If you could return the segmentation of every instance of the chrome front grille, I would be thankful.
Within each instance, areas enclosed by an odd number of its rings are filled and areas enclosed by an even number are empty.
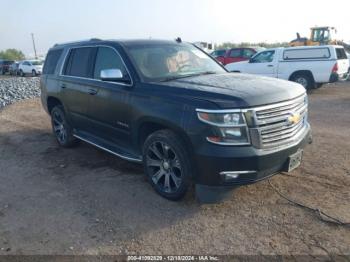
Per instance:
[[[251,129],[251,136],[255,136],[255,146],[258,148],[266,148],[266,149],[282,147],[293,143],[299,140],[308,125],[307,120],[307,106],[308,104],[306,95],[303,95],[289,101],[257,108],[253,110],[254,123],[255,127]]]

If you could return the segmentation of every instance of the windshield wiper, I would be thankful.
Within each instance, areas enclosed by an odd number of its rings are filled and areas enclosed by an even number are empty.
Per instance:
[[[204,72],[193,74],[184,75],[169,77],[163,79],[159,82],[165,82],[169,81],[174,80],[185,78],[196,76],[206,75],[211,74],[216,74],[216,72],[214,71],[207,71],[205,72]]]

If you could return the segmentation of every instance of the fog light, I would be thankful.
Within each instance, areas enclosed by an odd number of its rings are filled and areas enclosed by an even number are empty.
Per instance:
[[[222,171],[224,172],[220,172],[220,176],[226,181],[228,181],[236,179],[241,175],[248,174],[256,173],[256,171]]]

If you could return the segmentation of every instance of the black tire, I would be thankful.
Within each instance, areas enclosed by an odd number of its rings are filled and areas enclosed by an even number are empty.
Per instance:
[[[291,80],[302,85],[306,90],[309,90],[315,87],[315,84],[313,79],[309,74],[301,73],[299,74],[295,74],[292,78]]]
[[[57,141],[61,147],[71,147],[77,144],[78,140],[73,136],[73,130],[66,118],[64,111],[63,106],[59,105],[54,107],[51,111],[51,119],[52,129]]]
[[[32,70],[32,77],[38,76],[37,75],[37,74],[35,70]]]
[[[19,73],[21,77],[24,77],[25,75],[22,69],[21,71],[20,69]]]
[[[185,195],[189,187],[192,175],[190,160],[190,156],[181,138],[173,132],[169,130],[160,130],[150,135],[146,140],[143,146],[143,164],[145,173],[150,183],[157,193],[167,199],[175,201],[182,199]]]

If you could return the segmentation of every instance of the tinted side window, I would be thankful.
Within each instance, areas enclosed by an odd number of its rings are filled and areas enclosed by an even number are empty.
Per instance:
[[[93,49],[89,47],[83,47],[81,48],[75,48],[71,50],[67,61],[65,67],[64,74],[66,75],[80,77],[88,77],[90,76],[89,72],[90,66],[89,61],[90,63],[90,57]]]
[[[94,78],[96,79],[100,79],[100,74],[102,70],[107,69],[120,69],[122,72],[124,76],[128,76],[127,71],[120,57],[116,52],[114,49],[106,47],[99,47],[97,53],[95,65],[94,70]]]
[[[61,55],[63,50],[61,49],[57,49],[59,50],[54,50],[49,52],[47,55],[44,66],[43,70],[43,74],[54,74],[55,70],[57,66],[58,61]]]
[[[249,49],[244,49],[243,52],[242,57],[247,58],[248,58],[248,59],[252,57],[255,53],[253,50]]]
[[[235,50],[231,50],[230,53],[230,57],[232,58],[236,58],[241,57],[241,50],[239,49],[233,49]]]
[[[271,51],[273,50],[269,51],[265,51],[258,54],[252,58],[252,62],[255,63],[265,63],[272,62],[274,58],[275,51]]]
[[[226,50],[217,50],[213,52],[213,55],[216,56],[224,56],[226,52]]]
[[[348,59],[344,49],[342,48],[336,48],[337,58],[338,59]]]

